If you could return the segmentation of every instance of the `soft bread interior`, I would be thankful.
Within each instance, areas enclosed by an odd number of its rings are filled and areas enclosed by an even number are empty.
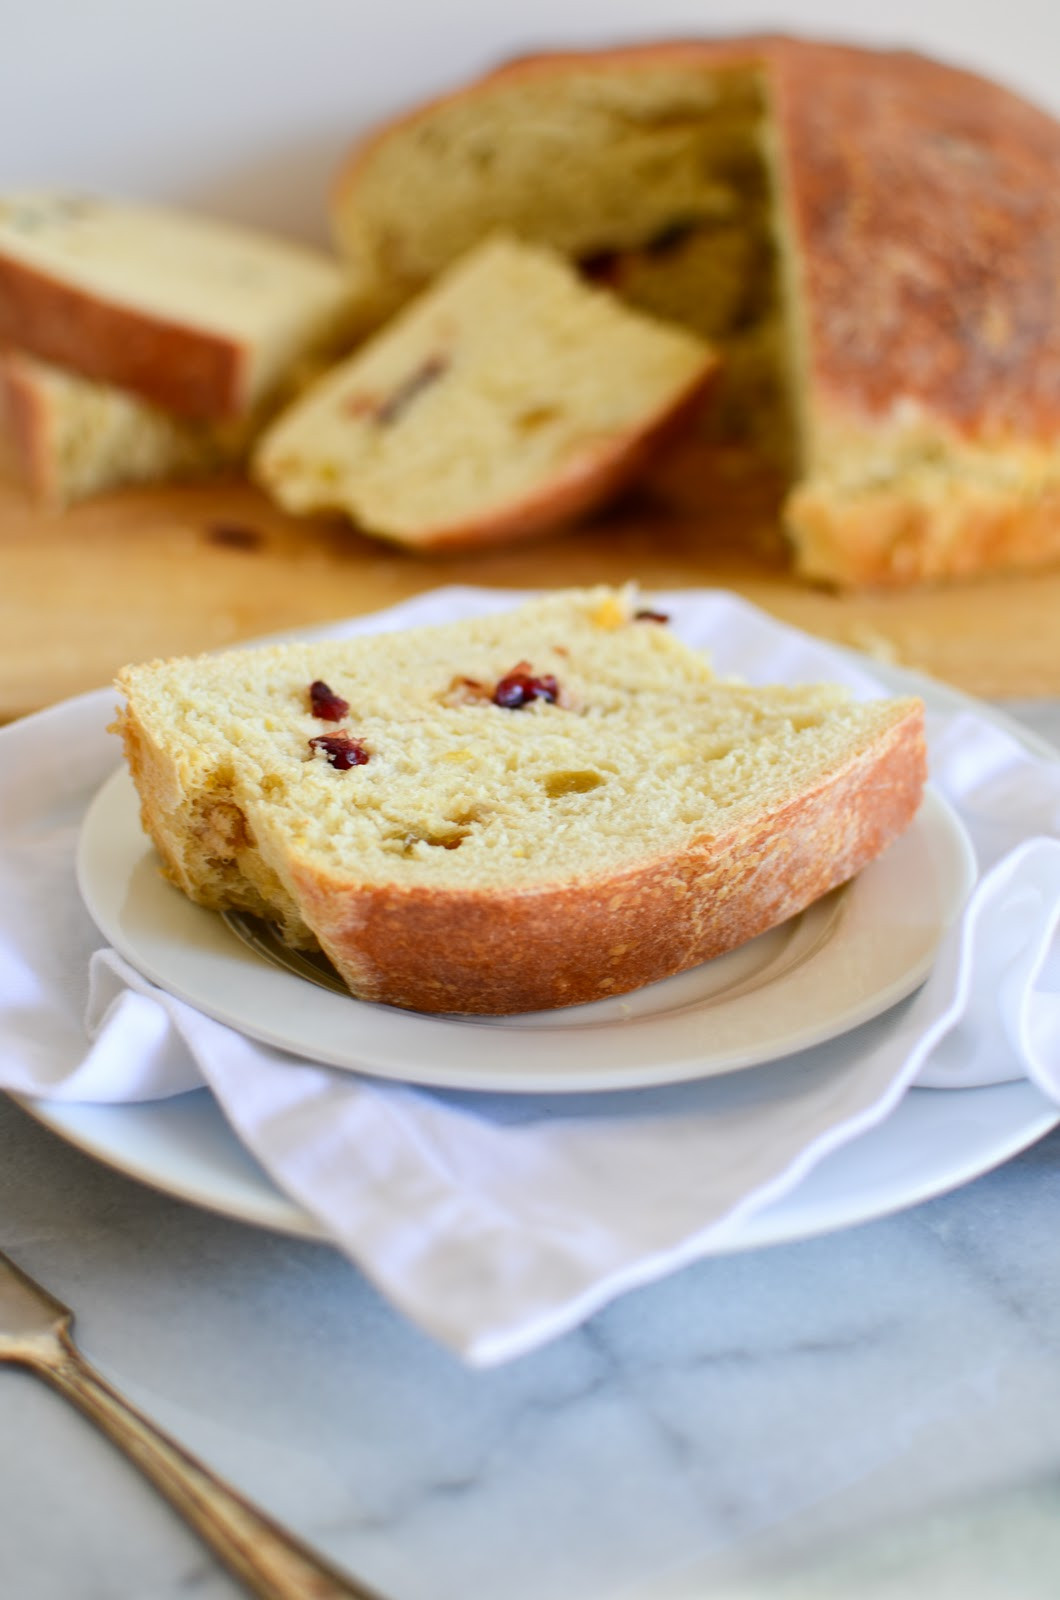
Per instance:
[[[370,531],[425,548],[492,537],[497,524],[507,533],[515,516],[532,521],[535,498],[545,518],[563,492],[590,498],[595,476],[606,486],[638,443],[699,393],[716,362],[708,347],[681,328],[639,314],[583,282],[560,255],[495,235],[465,255],[354,355],[323,378],[269,430],[254,455],[254,474],[285,507],[296,512],[342,509]]]

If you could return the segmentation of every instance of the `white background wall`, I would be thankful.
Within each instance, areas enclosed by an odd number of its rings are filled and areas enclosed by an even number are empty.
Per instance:
[[[978,68],[1023,90],[1060,113],[1060,0],[785,0],[752,5],[728,0],[558,0],[411,0],[0,0],[0,188],[48,182],[181,201],[322,240],[327,183],[345,143],[361,126],[418,95],[447,85],[510,54],[561,43],[603,43],[630,38],[775,28],[915,47]]]

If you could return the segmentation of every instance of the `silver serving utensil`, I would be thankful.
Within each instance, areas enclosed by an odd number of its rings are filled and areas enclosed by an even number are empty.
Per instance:
[[[382,1600],[375,1591],[334,1569],[214,1475],[115,1391],[81,1355],[71,1336],[73,1313],[0,1253],[0,1359],[28,1367],[73,1403],[131,1458],[251,1593],[266,1600]]]

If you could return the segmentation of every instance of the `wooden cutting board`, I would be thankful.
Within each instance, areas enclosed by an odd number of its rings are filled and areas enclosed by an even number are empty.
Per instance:
[[[467,583],[498,587],[551,587],[635,578],[646,588],[725,586],[810,632],[923,671],[985,696],[1060,696],[1060,571],[908,592],[839,596],[798,583],[787,571],[777,544],[775,513],[768,496],[753,487],[733,488],[695,515],[674,516],[641,501],[584,528],[540,542],[446,560],[408,555],[362,537],[336,521],[299,521],[283,516],[243,482],[126,491],[53,516],[34,510],[16,490],[0,483],[0,719],[8,719],[105,683],[125,661],[224,646],[253,636],[373,610],[440,584]]]

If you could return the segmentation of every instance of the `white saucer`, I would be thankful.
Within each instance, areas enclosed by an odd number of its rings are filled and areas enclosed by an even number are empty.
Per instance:
[[[288,951],[265,929],[197,907],[160,877],[155,851],[140,829],[136,791],[123,768],[104,784],[84,819],[78,856],[79,888],[92,917],[111,944],[145,976],[206,1014],[260,1040],[315,1061],[391,1079],[449,1088],[552,1093],[651,1086],[710,1076],[763,1063],[833,1038],[878,1015],[913,991],[927,975],[940,940],[957,916],[975,881],[974,856],[963,827],[947,803],[930,790],[911,828],[853,881],[780,927],[723,957],[624,997],[570,1009],[502,1018],[432,1017],[355,1001],[325,966]]]

